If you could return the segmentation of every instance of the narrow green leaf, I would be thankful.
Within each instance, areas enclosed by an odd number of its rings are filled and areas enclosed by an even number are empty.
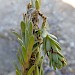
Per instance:
[[[35,62],[36,65],[38,65],[41,59],[40,54],[38,51],[37,56]]]
[[[16,70],[16,75],[20,75],[18,70]]]
[[[46,36],[46,49],[48,52],[51,48],[50,40],[48,36]]]
[[[52,54],[53,58],[53,61],[56,63],[58,63],[58,55],[56,54]]]
[[[58,69],[61,69],[62,67],[62,62],[60,61],[58,61],[58,66],[56,65]]]
[[[37,10],[40,9],[40,5],[39,0],[36,0],[35,2],[35,6]]]
[[[57,47],[56,47],[55,43],[54,45],[52,41],[51,43],[51,47],[52,46],[54,52],[55,52],[62,57],[64,57]]]
[[[23,61],[21,57],[18,55],[17,56],[18,60],[21,65],[23,65]]]
[[[60,61],[65,57],[62,57],[62,56],[58,54],[58,58]]]
[[[46,54],[46,38],[43,38],[43,49],[45,52]]]
[[[29,59],[31,56],[34,43],[34,36],[32,35],[29,40],[27,52],[28,56]]]
[[[22,21],[21,20],[21,25],[22,37],[23,42],[25,45],[25,33],[26,27],[24,22]]]
[[[20,64],[21,65],[23,66],[24,60],[23,56],[22,51],[21,51],[18,49],[17,57]]]
[[[41,0],[37,0],[39,1],[39,6],[41,6]]]
[[[17,65],[15,65],[16,69],[16,75],[21,75],[21,71],[19,69]]]
[[[18,37],[18,41],[21,46],[23,45],[23,41],[19,38]]]
[[[24,61],[28,61],[27,51],[25,47],[23,45],[22,47],[22,52],[24,60]]]
[[[22,38],[16,31],[12,31],[12,33],[14,33],[19,39],[23,39]]]
[[[59,50],[61,50],[61,48],[58,42],[49,36],[52,42],[56,45]]]
[[[34,72],[35,66],[34,64],[29,70],[27,74],[28,75],[32,75],[33,70]]]
[[[43,75],[42,74],[43,70],[42,72],[43,68],[43,56],[41,56],[38,66],[39,68],[39,75]]]
[[[24,32],[25,32],[25,24],[22,20],[21,22],[21,31]]]
[[[32,21],[31,23],[30,21],[28,30],[29,32],[30,37],[32,34],[32,29],[33,31],[32,25]]]
[[[26,29],[25,36],[25,45],[26,49],[27,49],[29,41],[29,37],[30,38],[27,30]]]
[[[62,62],[63,67],[67,65],[67,62],[65,60],[63,64]]]
[[[44,75],[42,64],[41,65],[39,75]]]
[[[60,51],[58,51],[58,55],[59,55],[64,58],[64,57]]]
[[[22,36],[23,44],[25,44],[25,32],[22,32]]]
[[[51,34],[48,35],[54,39],[57,39],[57,37]]]
[[[44,72],[42,67],[41,71],[41,75],[44,75]]]
[[[55,62],[52,62],[52,63],[54,70],[56,70],[56,66]]]
[[[52,40],[51,42],[51,46],[53,50],[53,51],[57,53],[58,51],[58,49]]]
[[[49,65],[52,66],[52,54],[53,53],[49,52]]]
[[[39,73],[39,69],[38,66],[36,66],[35,71],[36,71],[36,75],[37,75],[41,74]]]

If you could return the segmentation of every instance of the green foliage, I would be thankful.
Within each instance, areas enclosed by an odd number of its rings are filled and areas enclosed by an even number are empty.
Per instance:
[[[35,2],[35,6],[37,10],[41,7],[40,6],[39,0],[36,0]]]
[[[31,3],[33,8],[35,8],[39,10],[40,9],[41,1],[42,0],[30,0],[30,4]]]
[[[28,75],[32,75],[32,74],[35,69],[35,65],[33,65],[29,70],[27,74]]]
[[[54,39],[48,35],[45,37],[44,36],[44,41],[43,46],[44,44],[44,49],[46,53],[50,60],[50,66],[53,66],[55,70],[57,67],[59,69],[66,65],[67,64],[65,58],[64,57],[60,52],[61,48],[58,42]],[[61,58],[61,59],[60,60],[60,58]]]
[[[18,50],[17,57],[21,68],[19,69],[20,68],[16,67],[16,75],[44,75],[43,70],[42,63],[43,65],[43,60],[44,56],[41,55],[41,50],[42,52],[41,46],[43,46],[43,50],[44,54],[48,56],[49,60],[49,65],[54,67],[55,71],[57,69],[61,69],[63,67],[67,64],[66,61],[66,60],[63,55],[62,55],[60,51],[61,51],[61,48],[58,42],[57,41],[57,37],[56,37],[53,35],[48,33],[45,26],[47,25],[45,24],[47,23],[43,22],[41,28],[38,27],[36,20],[38,19],[37,16],[40,15],[36,12],[40,9],[40,0],[35,0],[33,3],[33,0],[31,0],[32,7],[30,8],[37,8],[34,10],[38,10],[35,12],[35,11],[33,12],[34,14],[31,13],[31,16],[28,14],[27,13],[24,17],[24,21],[21,21],[20,26],[21,30],[21,34],[20,36],[17,32],[13,31],[14,34],[16,35],[20,45],[20,49]],[[35,18],[34,20],[33,22],[33,18]],[[30,18],[28,17],[30,16]],[[34,24],[35,23],[37,24]]]
[[[16,66],[18,65],[15,65],[16,69],[16,75],[22,75],[22,74],[18,67]]]

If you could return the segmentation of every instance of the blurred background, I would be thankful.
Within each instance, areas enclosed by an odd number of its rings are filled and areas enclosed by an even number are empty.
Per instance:
[[[59,74],[59,75],[63,74],[61,75],[75,75],[75,0],[42,0],[41,12],[46,16],[47,16],[49,25],[50,26],[49,31],[51,33],[58,37],[58,41],[60,42],[62,48],[62,52],[65,56],[67,60],[68,64],[68,65],[60,70],[61,74]],[[29,0],[0,0],[0,75],[13,75],[14,69],[15,71],[14,62],[17,62],[16,54],[18,47],[19,46],[17,40],[16,42],[16,38],[11,32],[12,28],[13,29],[17,31],[18,31],[20,23],[20,22],[22,19],[22,15],[25,11],[26,13],[26,5],[28,4]]]

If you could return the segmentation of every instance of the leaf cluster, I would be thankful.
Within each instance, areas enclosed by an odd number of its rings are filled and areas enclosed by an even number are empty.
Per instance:
[[[49,64],[52,68],[52,65],[55,70],[57,69],[60,69],[66,65],[67,64],[66,61],[65,57],[61,54],[61,49],[60,45],[57,41],[57,37],[56,37],[53,35],[49,33],[48,32],[46,29],[45,25],[43,25],[47,23],[42,23],[42,24],[41,28],[37,27],[39,28],[38,30],[36,29],[34,27],[34,23],[33,23],[32,19],[30,19],[26,17],[26,18],[25,20],[25,16],[23,22],[22,20],[20,26],[21,30],[21,34],[20,36],[17,32],[13,31],[14,34],[16,35],[19,42],[21,48],[18,50],[17,56],[19,63],[21,67],[22,68],[18,68],[17,64],[16,67],[16,75],[44,75],[43,72],[43,66],[42,68],[43,63],[43,59],[45,55],[47,55],[49,59]],[[35,0],[33,3],[33,0],[31,0],[32,8],[36,8],[36,10],[39,10],[40,6],[40,0]],[[41,55],[42,50],[44,52],[44,56]],[[43,48],[44,49],[41,49],[41,45]],[[35,31],[34,33],[34,28],[35,30]],[[40,40],[38,39],[39,37],[40,39]]]

